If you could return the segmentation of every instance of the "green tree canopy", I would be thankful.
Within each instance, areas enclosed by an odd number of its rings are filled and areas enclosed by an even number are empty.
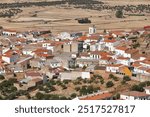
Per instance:
[[[123,11],[121,10],[117,10],[115,16],[118,18],[123,18]]]

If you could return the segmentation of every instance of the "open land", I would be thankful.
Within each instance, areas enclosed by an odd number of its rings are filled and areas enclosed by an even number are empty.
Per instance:
[[[54,33],[67,31],[71,32],[75,32],[80,30],[83,31],[87,31],[88,27],[92,25],[96,25],[97,29],[97,30],[101,30],[108,29],[106,30],[117,29],[122,29],[127,30],[129,29],[140,28],[144,26],[149,24],[150,20],[150,16],[149,13],[141,13],[145,15],[141,16],[133,16],[125,15],[125,18],[116,18],[115,15],[115,11],[107,9],[101,10],[95,10],[78,8],[74,8],[73,5],[58,5],[56,6],[43,6],[45,7],[36,6],[19,8],[23,10],[24,11],[10,18],[0,18],[0,25],[4,27],[5,28],[17,29],[19,31],[38,29],[49,29]],[[133,1],[129,0],[125,1],[126,0],[120,0],[119,2],[115,0],[102,0],[105,4],[110,6],[121,5],[135,5],[144,4],[146,5],[150,3],[150,1],[149,0],[139,1],[137,0]],[[90,24],[80,24],[74,19],[79,18],[84,18],[86,17],[90,19],[92,23]],[[5,9],[1,9],[2,11]]]

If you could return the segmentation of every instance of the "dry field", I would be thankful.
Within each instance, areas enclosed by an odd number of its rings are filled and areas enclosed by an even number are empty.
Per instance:
[[[64,31],[74,32],[77,31],[88,31],[88,27],[94,25],[96,25],[98,31],[100,31],[106,29],[110,30],[113,29],[117,30],[118,29],[122,29],[127,30],[129,29],[140,28],[146,25],[149,25],[150,20],[150,16],[148,13],[144,16],[125,16],[125,18],[119,19],[115,18],[115,13],[111,11],[106,10],[100,11],[93,10],[77,9],[71,7],[67,8],[58,7],[53,7],[47,6],[49,7],[36,7],[20,8],[24,11],[23,12],[11,18],[0,18],[0,25],[4,27],[4,28],[8,28],[15,29],[19,31],[29,30],[36,29],[48,29],[52,30],[52,32],[56,33]],[[142,1],[136,0],[119,0],[119,2],[116,0],[101,0],[107,4],[111,5],[136,4],[150,4],[150,0],[140,0]],[[93,22],[90,24],[80,24],[74,19],[77,18],[81,18],[83,17],[87,17]],[[8,0],[11,1],[18,1],[16,0]],[[33,17],[36,13],[37,16]],[[28,1],[26,0],[21,0],[24,1]],[[49,1],[51,0],[46,0]]]
[[[98,1],[102,1],[108,4],[113,5],[117,5],[115,4],[120,5],[132,5],[145,4],[150,4],[150,0],[100,0]]]

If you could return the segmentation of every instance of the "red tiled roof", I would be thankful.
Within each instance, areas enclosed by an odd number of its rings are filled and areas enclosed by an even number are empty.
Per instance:
[[[124,60],[128,60],[130,58],[124,57],[119,57],[116,59]]]
[[[112,96],[112,94],[110,93],[102,93],[104,94],[100,94],[92,96],[88,96],[84,98],[80,98],[80,100],[101,100],[109,98],[113,97]]]
[[[124,52],[131,54],[138,53],[139,51],[135,49],[129,49]]]
[[[83,56],[88,57],[89,55],[89,54],[85,52],[81,52],[83,53],[80,53],[80,57]]]
[[[127,47],[119,46],[117,47],[116,48],[116,49],[125,51],[129,49]]]
[[[110,39],[114,37],[111,35],[105,35],[104,38],[106,39]]]
[[[9,32],[16,32],[16,30],[8,29],[4,29],[4,31]]]
[[[147,70],[145,71],[149,73],[150,73],[150,69],[149,69]]]
[[[82,36],[78,38],[77,41],[84,41],[89,38],[86,36]]]
[[[145,59],[139,62],[142,62],[140,63],[150,64],[150,59]]]
[[[15,40],[23,43],[26,42],[26,39],[24,38],[18,38]]]
[[[132,66],[135,67],[140,67],[142,65],[138,63],[133,63]]]
[[[34,51],[32,52],[37,53],[42,53],[50,51],[48,50],[43,48],[39,48]]]
[[[42,57],[53,57],[55,55],[48,54],[44,54],[41,53],[37,54],[37,56]]]
[[[110,64],[106,66],[110,67],[120,67],[125,65],[122,64]]]
[[[56,46],[65,44],[63,43],[65,42],[56,41],[52,42],[51,41],[51,46]]]
[[[21,54],[21,51],[19,50],[9,50],[3,54],[3,56],[10,57],[11,57],[14,53]]]
[[[113,58],[105,56],[104,56],[100,59],[102,60],[106,60],[108,61]]]
[[[113,43],[117,41],[113,39],[107,39],[103,41],[107,43]]]
[[[101,51],[95,51],[91,52],[91,54],[103,56],[104,57],[109,55],[109,53]]]
[[[98,40],[99,38],[99,36],[94,35],[87,38],[93,40]]]

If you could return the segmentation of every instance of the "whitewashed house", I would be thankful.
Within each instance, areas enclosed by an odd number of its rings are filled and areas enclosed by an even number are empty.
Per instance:
[[[150,86],[146,86],[148,87],[144,87],[146,94],[149,94],[150,96]]]
[[[15,30],[5,29],[2,31],[2,35],[13,36],[15,36],[17,33]]]
[[[125,51],[129,49],[126,47],[117,46],[119,47],[115,47],[115,54],[118,56],[125,56]]]
[[[120,94],[120,98],[124,100],[150,100],[150,95],[144,92],[133,91],[129,91],[127,92],[123,92]]]
[[[134,69],[134,73],[137,74],[146,74],[144,75],[148,74],[150,74],[146,71],[150,69],[142,66],[139,67],[135,67]]]
[[[110,72],[114,73],[119,72],[119,68],[125,65],[119,64],[111,64],[106,66],[106,71],[109,72]]]
[[[70,72],[61,72],[59,77],[62,81],[65,80],[75,80],[79,77],[81,77],[83,79],[89,78],[88,79],[90,78],[90,72],[88,72],[82,71],[84,72],[80,71],[72,71]]]
[[[105,39],[104,42],[105,46],[107,47],[109,51],[114,51],[115,50],[115,46],[119,45],[120,42],[113,39]]]
[[[128,66],[130,65],[130,58],[120,57],[118,57],[116,58],[117,64],[122,64]]]

